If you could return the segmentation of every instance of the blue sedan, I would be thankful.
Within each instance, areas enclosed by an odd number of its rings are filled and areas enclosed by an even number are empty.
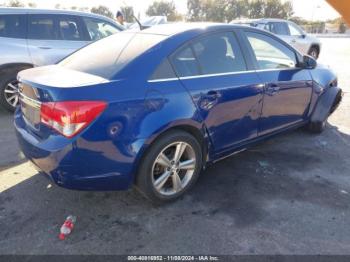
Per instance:
[[[170,24],[157,26],[140,32],[122,32],[94,43],[76,52],[56,65],[31,69],[20,72],[18,78],[20,85],[20,105],[15,114],[16,133],[23,153],[37,168],[50,177],[60,186],[80,190],[124,190],[135,184],[144,195],[153,201],[165,202],[177,199],[193,186],[204,166],[241,151],[258,142],[285,131],[305,126],[312,132],[320,132],[324,129],[328,116],[335,110],[342,98],[342,92],[332,71],[317,64],[313,58],[299,54],[295,49],[270,33],[253,28],[232,25],[212,24]]]

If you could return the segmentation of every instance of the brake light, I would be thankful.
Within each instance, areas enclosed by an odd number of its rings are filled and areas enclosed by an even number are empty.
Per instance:
[[[76,135],[86,127],[104,111],[106,107],[106,103],[101,101],[65,101],[63,102],[50,102],[41,104],[40,118],[42,123],[54,129],[64,136],[68,138],[72,138]]]

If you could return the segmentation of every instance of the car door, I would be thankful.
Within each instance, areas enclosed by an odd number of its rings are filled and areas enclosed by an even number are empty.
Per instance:
[[[296,52],[281,41],[269,35],[262,32],[245,31],[247,42],[247,46],[251,47],[251,52],[255,65],[256,63],[257,72],[261,80],[265,85],[263,108],[258,131],[259,135],[263,135],[294,124],[300,123],[304,121],[310,104],[312,92],[312,79],[310,74],[307,70],[297,67]]]
[[[291,22],[287,22],[288,26],[290,32],[292,44],[298,51],[304,54],[307,54],[311,45],[310,44],[306,38],[306,36],[304,32],[295,24]]]
[[[83,24],[80,18],[76,16],[48,14],[32,14],[28,16],[28,48],[34,65],[37,66],[52,64],[56,63],[76,50],[84,46],[88,43],[87,33],[84,30]]]
[[[171,58],[174,68],[182,83],[191,95],[206,126],[214,146],[214,149],[217,153],[229,149],[234,146],[244,142],[257,136],[258,122],[261,111],[263,90],[256,72],[247,70],[245,59],[235,34],[232,32],[222,32],[208,35],[207,35],[186,45],[174,54]]]
[[[26,32],[26,24],[27,16],[24,14],[0,14],[0,48],[1,52],[0,61],[0,65],[10,64],[15,63],[26,63],[30,65],[31,61],[27,47]]]

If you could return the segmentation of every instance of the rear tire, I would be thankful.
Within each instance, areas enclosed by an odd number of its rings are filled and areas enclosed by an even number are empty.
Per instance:
[[[199,174],[202,169],[202,152],[200,144],[193,136],[186,132],[176,130],[166,134],[157,140],[146,153],[140,165],[136,180],[136,186],[146,197],[154,203],[159,204],[176,200],[188,191],[195,183],[198,178]]]

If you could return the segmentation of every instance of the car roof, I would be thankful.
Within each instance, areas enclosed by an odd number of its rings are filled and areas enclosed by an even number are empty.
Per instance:
[[[69,15],[80,16],[96,18],[101,19],[107,21],[116,25],[120,28],[120,26],[112,19],[105,16],[100,15],[96,14],[78,11],[69,10],[51,9],[26,8],[16,7],[1,7],[0,10],[0,14],[48,14]]]
[[[202,22],[198,22],[200,23],[176,23],[166,24],[156,25],[150,28],[144,30],[138,33],[151,34],[153,34],[169,36],[180,34],[185,32],[194,31],[192,32],[198,31],[199,33],[205,31],[213,31],[217,30],[231,28],[229,29],[240,28],[244,28],[244,26],[230,24],[216,23]]]

